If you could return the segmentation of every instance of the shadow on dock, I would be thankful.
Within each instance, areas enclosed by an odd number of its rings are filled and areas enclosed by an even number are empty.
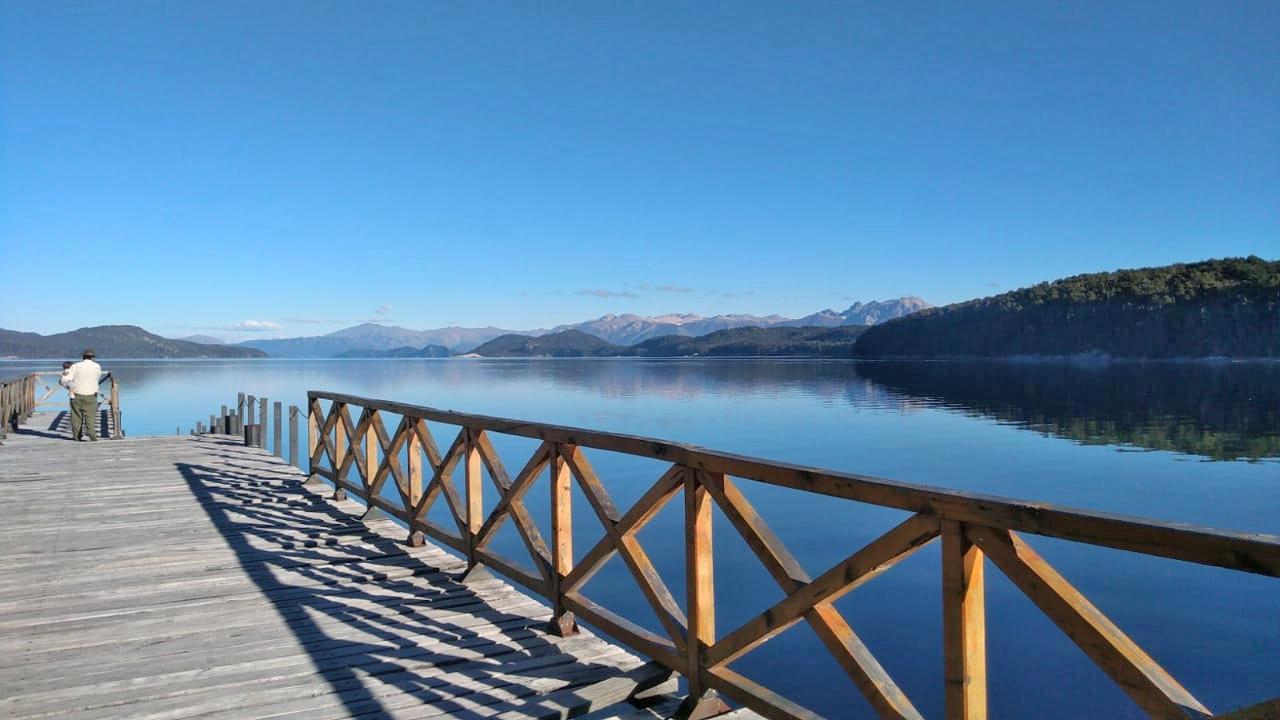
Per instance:
[[[522,698],[620,674],[617,662],[606,665],[588,661],[573,651],[574,639],[549,638],[540,630],[546,616],[542,608],[495,579],[464,586],[456,577],[464,564],[434,547],[410,550],[305,489],[296,475],[284,480],[280,471],[264,478],[264,464],[245,465],[246,455],[231,450],[217,466],[177,463],[178,469],[247,574],[276,611],[332,692],[327,699],[295,699],[284,709],[304,713],[322,704],[340,704],[351,717],[489,716]]]

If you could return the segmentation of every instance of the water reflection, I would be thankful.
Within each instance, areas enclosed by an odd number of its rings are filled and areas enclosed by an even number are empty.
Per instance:
[[[1089,366],[1066,363],[938,362],[934,363],[861,363],[857,372],[892,393],[900,393],[924,403],[1004,421],[1026,429],[1087,444],[1121,445],[1145,449],[1174,451],[1216,460],[1256,460],[1280,457],[1280,363],[1129,363]]]
[[[134,432],[168,432],[175,421],[189,424],[243,388],[302,405],[306,389],[326,389],[476,412],[561,422],[584,420],[564,413],[570,398],[605,400],[585,420],[607,423],[610,430],[661,432],[660,412],[647,408],[639,412],[652,423],[636,422],[635,402],[653,405],[700,402],[802,400],[899,415],[932,408],[990,420],[1083,444],[1172,451],[1214,460],[1258,460],[1280,458],[1280,363],[1121,363],[1093,366],[1059,363],[952,362],[861,362],[818,360],[723,360],[568,359],[562,360],[406,360],[138,361],[109,363],[122,381]],[[53,364],[3,362],[0,374],[12,375]]]

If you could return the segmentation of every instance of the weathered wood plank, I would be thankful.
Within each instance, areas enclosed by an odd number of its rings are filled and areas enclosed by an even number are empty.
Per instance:
[[[365,506],[353,500],[331,501],[303,483],[305,475],[266,451],[220,436],[133,438],[88,445],[20,432],[10,435],[0,462],[0,503],[29,510],[0,529],[0,716],[78,718],[278,717],[341,718],[353,717],[544,716],[549,708],[590,708],[627,697],[628,676],[642,661],[586,631],[564,639],[545,633],[551,609],[495,577],[458,582],[466,561],[432,546],[406,548],[397,528],[368,526],[355,519]],[[478,482],[481,461],[503,490],[512,485],[481,434],[444,462],[420,421],[408,421],[390,437],[374,411],[353,422],[345,404],[336,404],[327,417],[311,402],[310,456],[331,454],[339,470],[356,466],[353,488],[376,486],[391,475],[412,505],[424,499],[421,463],[402,471],[393,457],[405,445],[426,457],[435,475],[461,460]],[[480,530],[479,493],[457,499],[465,530]]]

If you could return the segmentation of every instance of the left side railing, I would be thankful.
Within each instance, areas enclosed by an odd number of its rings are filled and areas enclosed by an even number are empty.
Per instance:
[[[61,371],[43,371],[29,373],[21,377],[0,381],[7,393],[10,383],[16,384],[12,394],[22,399],[16,401],[12,411],[5,409],[0,411],[5,421],[5,430],[17,428],[19,422],[28,418],[39,408],[46,405],[58,405],[65,408],[65,403],[51,399],[65,389],[57,382],[61,375]],[[107,417],[105,425],[99,429],[102,437],[112,439],[124,437],[121,407],[119,382],[111,371],[103,373],[99,381],[99,396],[106,406]],[[41,389],[41,377],[50,378]],[[5,436],[0,433],[0,440]]]
[[[0,380],[0,441],[6,439],[9,432],[18,428],[19,424],[29,418],[34,412],[36,405],[36,386],[39,378],[35,372],[26,375]]]

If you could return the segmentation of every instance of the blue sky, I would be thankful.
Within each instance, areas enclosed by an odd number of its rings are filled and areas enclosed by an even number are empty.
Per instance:
[[[421,329],[449,324],[543,327],[613,312],[802,313],[912,293],[939,305],[1080,272],[1247,254],[1280,257],[1280,8],[1275,2],[848,3],[80,2],[0,2],[0,327],[47,332],[103,323],[133,323],[170,336],[201,332],[229,337],[316,334],[371,318]]]

